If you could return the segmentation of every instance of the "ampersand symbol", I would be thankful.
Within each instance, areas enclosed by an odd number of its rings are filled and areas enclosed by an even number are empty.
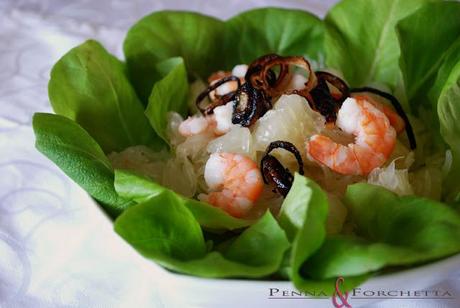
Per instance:
[[[352,307],[348,302],[348,292],[341,293],[340,286],[344,282],[344,278],[342,277],[338,277],[336,281],[335,287],[335,291],[332,297],[332,301],[334,306],[337,308],[347,307],[348,308],[352,308]],[[337,295],[342,303],[340,305],[337,301]]]

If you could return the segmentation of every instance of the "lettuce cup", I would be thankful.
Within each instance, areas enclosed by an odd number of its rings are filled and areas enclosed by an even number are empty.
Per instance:
[[[55,114],[35,113],[33,120],[37,148],[91,195],[113,219],[115,231],[140,253],[172,272],[208,278],[235,278],[291,281],[300,291],[334,293],[337,277],[344,277],[344,289],[350,289],[381,273],[408,268],[457,254],[460,250],[460,59],[460,2],[344,0],[331,9],[323,20],[305,11],[274,8],[265,8],[244,12],[225,21],[191,12],[168,11],[156,12],[141,19],[128,31],[124,43],[125,62],[115,58],[98,42],[90,40],[70,50],[53,67],[49,84],[49,98]],[[368,18],[378,11],[380,18]]]

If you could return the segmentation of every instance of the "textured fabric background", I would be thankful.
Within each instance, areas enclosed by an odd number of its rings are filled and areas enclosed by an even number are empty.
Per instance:
[[[47,84],[50,69],[53,63],[69,49],[90,37],[100,40],[111,51],[121,57],[121,44],[125,32],[137,19],[153,10],[170,9],[185,9],[198,11],[226,19],[240,11],[259,6],[277,6],[303,8],[322,16],[335,1],[331,0],[290,1],[260,0],[246,1],[242,0],[208,1],[203,0],[169,1],[137,0],[133,1],[111,0],[21,0],[0,0],[0,282],[0,307],[163,307],[150,277],[146,277],[143,259],[123,243],[106,223],[104,218],[82,190],[74,184],[56,167],[34,149],[31,116],[36,111],[50,112],[47,96]],[[372,305],[376,307],[459,307],[460,301],[443,302],[417,301],[387,301]],[[440,286],[459,293],[460,279],[444,281]]]

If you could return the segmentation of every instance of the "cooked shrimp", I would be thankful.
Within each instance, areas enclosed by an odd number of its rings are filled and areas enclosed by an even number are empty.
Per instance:
[[[181,135],[187,137],[194,135],[201,134],[210,130],[214,125],[214,121],[213,117],[204,117],[199,115],[197,116],[190,116],[179,125],[178,130]]]
[[[231,216],[240,217],[245,216],[260,196],[263,189],[263,182],[261,174],[255,162],[245,155],[229,153],[212,153],[206,164],[204,174],[205,180],[211,191],[208,195],[202,194],[198,196],[200,200],[205,201],[228,212]]]
[[[231,130],[232,124],[233,102],[230,102],[225,105],[216,107],[212,115],[204,116],[199,115],[189,117],[180,124],[178,130],[181,135],[187,137],[194,135],[205,133],[210,133],[218,136],[226,133]]]
[[[405,127],[405,124],[403,119],[395,112],[393,108],[384,103],[380,102],[378,98],[374,95],[352,94],[351,97],[361,100],[366,100],[373,105],[378,109],[384,113],[387,117],[389,119],[390,123],[394,128],[398,134],[403,131],[404,131]]]
[[[335,142],[328,137],[321,135],[316,135],[312,136],[307,144],[307,152],[311,158],[339,173],[347,175],[366,175],[374,169],[383,165],[393,151],[396,141],[396,133],[385,114],[377,108],[364,97],[358,97],[354,98],[347,98],[338,112],[336,125],[346,133],[351,134],[355,136],[355,142],[346,146]]]

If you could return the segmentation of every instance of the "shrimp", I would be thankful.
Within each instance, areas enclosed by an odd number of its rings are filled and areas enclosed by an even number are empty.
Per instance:
[[[213,117],[204,117],[200,115],[196,116],[190,116],[179,125],[178,130],[181,135],[187,137],[195,135],[204,133],[209,131],[215,126]]]
[[[259,169],[254,161],[245,155],[230,153],[212,153],[205,166],[204,176],[205,180],[211,191],[209,194],[200,194],[198,198],[213,205],[222,209],[234,217],[242,217],[246,215],[260,196],[263,189],[263,180]]]
[[[197,116],[189,117],[179,125],[179,133],[183,136],[188,137],[194,135],[211,132],[218,136],[222,135],[230,131],[232,126],[233,102],[230,102],[225,105],[217,107],[213,109],[213,115],[204,116]],[[213,74],[209,77],[208,82],[212,85],[223,78],[234,75],[239,78],[242,84],[244,81],[244,77],[247,71],[248,66],[244,64],[239,64],[234,67],[231,72],[229,71],[219,71]],[[213,91],[209,93],[211,100],[215,99],[217,95],[221,96],[237,90],[239,84],[235,81],[231,81],[223,84]]]
[[[405,125],[404,121],[391,107],[384,103],[381,103],[377,97],[378,96],[372,95],[352,94],[351,97],[352,97],[359,100],[366,100],[373,105],[378,109],[385,114],[390,122],[391,126],[393,126],[397,133],[401,133],[405,129]]]
[[[336,125],[346,133],[351,134],[355,136],[355,142],[351,143],[346,146],[335,142],[328,137],[323,135],[313,135],[307,143],[307,152],[309,157],[339,173],[347,175],[366,175],[376,168],[382,166],[391,154],[395,146],[396,140],[396,131],[390,124],[389,120],[384,113],[368,101],[366,97],[359,96],[354,98],[347,98],[338,112]]]
[[[218,136],[222,135],[226,133],[231,130],[232,124],[233,102],[230,102],[225,105],[214,108],[214,112],[212,115],[202,116],[201,115],[189,117],[180,124],[178,130],[181,135],[187,137],[199,134],[208,133]]]

